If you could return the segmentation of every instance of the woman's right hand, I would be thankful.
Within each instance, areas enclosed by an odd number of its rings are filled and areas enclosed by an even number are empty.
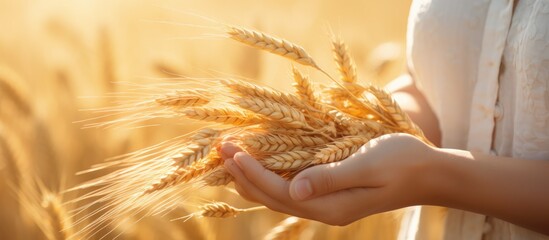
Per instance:
[[[333,225],[345,225],[369,215],[392,210],[421,203],[432,191],[428,190],[430,180],[426,172],[429,168],[427,163],[429,159],[434,159],[437,153],[435,149],[425,144],[418,139],[408,134],[390,134],[372,140],[349,158],[339,162],[315,166],[304,170],[290,181],[286,181],[274,173],[262,167],[259,162],[246,153],[236,153],[242,150],[231,144],[224,144],[222,148],[222,155],[226,158],[225,165],[229,172],[235,177],[236,189],[246,199],[260,203],[274,210],[297,216],[316,220]]]

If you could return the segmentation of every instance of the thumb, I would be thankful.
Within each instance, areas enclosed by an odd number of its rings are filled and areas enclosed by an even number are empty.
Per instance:
[[[360,187],[362,186],[364,177],[368,175],[366,167],[365,159],[360,159],[360,154],[355,154],[344,160],[339,162],[315,166],[304,170],[295,176],[291,182],[290,181],[289,193],[292,199],[297,200],[304,200],[309,199],[333,192],[349,188]]]

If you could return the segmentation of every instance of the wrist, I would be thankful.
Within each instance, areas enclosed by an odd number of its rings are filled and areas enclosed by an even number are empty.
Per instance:
[[[417,152],[416,159],[409,169],[408,173],[409,173],[408,177],[406,178],[408,182],[407,187],[411,202],[407,205],[429,205],[433,204],[434,199],[438,198],[439,187],[437,182],[439,180],[443,166],[438,162],[443,154],[440,149],[433,147],[426,146],[422,151]]]
[[[473,173],[468,170],[469,163],[473,158],[470,152],[461,150],[439,148],[441,149],[434,149],[434,153],[426,161],[427,163],[425,177],[424,177],[426,193],[422,204],[429,205],[434,205],[450,207],[454,207],[461,204],[457,202],[460,198],[460,196],[467,193],[463,192],[463,188],[468,186],[467,179],[471,179],[467,175]]]

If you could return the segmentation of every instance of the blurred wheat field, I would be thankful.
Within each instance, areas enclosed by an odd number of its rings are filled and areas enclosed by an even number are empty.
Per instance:
[[[70,229],[70,212],[80,206],[69,203],[58,208],[62,202],[75,198],[80,192],[59,193],[100,174],[75,175],[75,173],[111,157],[149,146],[182,134],[198,124],[194,122],[166,120],[160,122],[160,126],[144,128],[82,129],[83,124],[74,122],[92,117],[83,109],[109,106],[109,99],[92,97],[125,90],[125,86],[115,82],[147,83],[174,81],[169,79],[178,76],[200,77],[239,76],[282,90],[290,91],[292,80],[288,72],[290,64],[285,60],[212,35],[218,33],[208,28],[208,21],[189,12],[227,23],[246,26],[283,37],[301,45],[330,73],[337,73],[331,61],[329,30],[345,39],[356,62],[359,81],[373,81],[381,86],[404,71],[404,36],[410,0],[370,1],[256,1],[237,0],[230,3],[219,1],[103,1],[82,0],[70,1],[22,1],[0,0],[0,93],[0,174],[4,181],[0,181],[0,239],[63,239],[79,229]],[[196,206],[213,199],[224,201],[240,208],[254,207],[229,190],[208,188],[166,216],[148,217],[135,224],[120,222],[114,231],[121,234],[119,239],[260,239],[287,216],[267,210],[244,213],[235,218],[223,219],[194,218],[186,222],[171,220],[196,211]],[[399,212],[372,216],[345,227],[335,227],[313,222],[302,235],[302,239],[396,239],[399,226]],[[317,72],[308,70],[313,81],[328,83],[328,79]]]

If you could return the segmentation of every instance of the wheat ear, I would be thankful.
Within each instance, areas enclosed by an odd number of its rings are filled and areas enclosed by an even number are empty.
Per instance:
[[[212,151],[213,144],[217,142],[220,131],[208,128],[204,128],[199,131],[190,137],[191,143],[187,146],[179,153],[171,158],[175,167],[173,171],[164,176],[157,182],[153,184],[143,193],[147,194],[183,182],[191,180],[183,177],[188,175],[189,171],[196,172],[199,171],[195,169],[198,164],[197,161],[206,158],[210,159],[218,157],[216,151]],[[204,169],[201,163],[200,173],[203,173],[214,168],[214,166],[207,165],[209,169]],[[218,166],[219,163],[215,162]]]
[[[296,108],[304,110],[316,111],[317,110],[305,103],[298,97],[288,93],[281,92],[271,88],[267,87],[259,86],[249,83],[241,81],[231,80],[222,80],[221,83],[230,89],[235,93],[241,97],[254,97],[266,99],[279,103],[283,103]]]
[[[335,37],[332,41],[332,48],[334,55],[334,59],[336,63],[341,76],[341,80],[345,83],[356,83],[357,81],[356,66],[349,53],[346,44],[340,39],[335,39]]]
[[[237,104],[243,108],[265,116],[270,119],[281,123],[288,127],[293,128],[303,128],[308,126],[305,120],[305,117],[302,112],[288,105],[275,102],[266,99],[256,98],[241,98],[237,100]]]
[[[267,234],[264,238],[264,240],[296,240],[300,239],[302,232],[307,228],[310,223],[310,220],[300,218],[296,217],[288,217],[280,223]]]
[[[182,151],[172,158],[174,164],[180,167],[184,167],[189,165],[194,162],[206,156],[211,150],[213,145],[221,131],[212,129],[206,128],[199,131],[191,137],[192,140],[190,144],[183,149]]]
[[[267,209],[263,206],[261,206],[243,209],[237,208],[230,205],[224,202],[214,202],[210,203],[200,206],[200,211],[184,217],[178,219],[189,219],[190,217],[197,216],[201,217],[220,218],[237,217],[235,216],[241,213]]]
[[[193,106],[199,106],[204,105],[210,102],[211,96],[204,91],[198,90],[179,90],[172,93],[168,93],[162,96],[155,98],[154,101],[158,104],[162,106],[174,108],[181,108]]]
[[[262,122],[263,119],[258,116],[257,115],[247,111],[243,111],[235,108],[223,108],[201,107],[193,107],[185,110],[181,112],[182,115],[189,118],[200,120],[220,123],[233,125],[237,126],[248,125],[256,124]]]
[[[299,150],[295,151],[285,152],[273,155],[259,160],[267,169],[274,170],[291,170],[300,169],[310,164],[312,160],[313,154],[308,151],[303,151]]]
[[[240,213],[245,211],[234,207],[233,207],[226,203],[222,202],[213,202],[215,203],[207,204],[206,205],[199,207],[203,210],[200,212],[200,216],[205,217],[225,218],[229,217],[233,217]]]
[[[53,193],[49,192],[45,192],[43,195],[43,200],[42,205],[50,218],[49,221],[51,228],[51,234],[54,238],[52,239],[69,239],[72,234],[71,221],[70,223],[71,217],[67,213],[61,201],[59,196]]]
[[[247,134],[240,137],[242,142],[251,153],[256,152],[279,152],[296,150],[300,150],[306,147],[311,147],[324,144],[327,142],[324,138],[315,136],[295,136],[280,134],[255,134]]]
[[[326,90],[329,93],[332,99],[331,103],[339,103],[347,101],[348,104],[340,105],[339,104],[338,108],[358,118],[373,119],[382,121],[390,125],[395,124],[390,114],[375,102],[372,102],[368,99],[363,97],[359,98],[354,97],[351,95],[349,90],[338,88],[330,88]],[[352,85],[356,85],[357,91],[365,91],[365,88],[356,84]]]
[[[348,157],[352,154],[356,152],[359,148],[370,140],[372,136],[366,136],[360,135],[358,136],[347,136],[340,138],[335,141],[328,144],[324,147],[319,149],[315,155],[312,164],[322,164],[334,162],[342,160]]]
[[[406,132],[419,137],[427,143],[431,144],[426,138],[421,130],[400,107],[397,102],[393,99],[389,93],[379,88],[372,86],[371,85],[368,89],[371,94],[374,95],[379,102],[382,108],[390,115],[401,131]]]
[[[173,172],[169,173],[158,181],[158,182],[151,185],[148,189],[144,191],[144,194],[147,194],[164,189],[168,187],[183,183],[188,182],[201,176],[205,174],[222,165],[223,161],[217,152],[218,151],[212,150],[206,158],[200,161],[196,161],[186,167],[182,167],[176,168]]]
[[[292,67],[292,71],[294,79],[293,85],[295,89],[297,94],[301,100],[307,103],[311,106],[320,111],[322,111],[324,108],[317,97],[316,97],[314,93],[314,89],[308,77],[304,76],[296,67]]]
[[[207,186],[223,186],[228,184],[234,180],[232,179],[234,179],[230,173],[226,171],[226,170],[223,166],[219,166],[211,172],[205,176],[202,180]]]
[[[227,32],[230,38],[250,46],[282,56],[301,64],[321,70],[309,54],[302,47],[283,39],[274,37],[262,32],[251,30],[241,27],[231,26]]]

